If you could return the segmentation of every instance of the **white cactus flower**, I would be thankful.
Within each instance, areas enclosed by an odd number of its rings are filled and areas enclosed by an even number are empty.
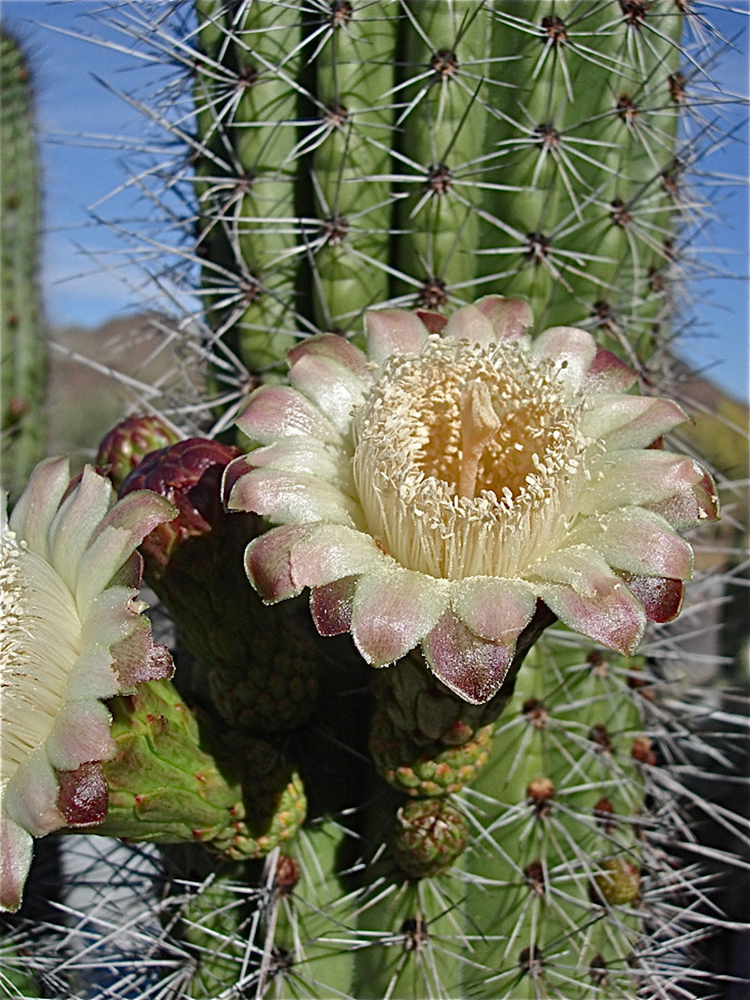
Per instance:
[[[533,320],[524,301],[489,296],[444,318],[433,313],[389,309],[366,314],[367,356],[339,336],[325,335],[304,342],[290,352],[290,386],[264,386],[255,392],[237,424],[260,448],[234,461],[226,471],[224,489],[228,508],[258,513],[279,525],[250,543],[245,559],[249,579],[267,603],[279,601],[310,587],[312,615],[321,635],[350,631],[363,657],[374,666],[390,665],[419,643],[429,666],[441,681],[469,702],[480,704],[495,695],[511,665],[518,638],[544,603],[564,624],[620,652],[631,654],[641,640],[647,620],[665,622],[678,614],[684,580],[691,576],[692,549],[675,531],[718,516],[712,479],[692,460],[651,446],[687,417],[673,401],[630,394],[637,375],[581,329],[555,326],[532,340],[525,332]]]
[[[93,826],[106,816],[107,794],[100,763],[114,754],[109,713],[101,699],[134,691],[138,682],[172,675],[173,666],[167,649],[153,645],[149,622],[141,613],[147,605],[138,598],[142,562],[135,548],[155,526],[176,516],[171,504],[152,493],[140,492],[117,502],[109,480],[87,467],[78,481],[71,484],[67,459],[48,459],[35,469],[8,522],[3,502],[1,514],[0,583],[0,910],[18,910],[32,855],[34,839],[66,826]]]

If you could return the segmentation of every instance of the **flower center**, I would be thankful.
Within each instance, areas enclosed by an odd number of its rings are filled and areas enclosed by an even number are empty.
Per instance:
[[[49,736],[57,714],[65,700],[69,672],[80,652],[81,624],[71,593],[52,567],[17,540],[14,532],[3,528],[0,552],[0,781],[4,782],[12,776],[21,762]]]
[[[589,443],[578,430],[583,401],[571,402],[560,374],[551,360],[536,360],[519,344],[482,346],[431,337],[420,356],[392,356],[385,364],[379,379],[355,417],[354,478],[369,529],[391,555],[404,566],[438,577],[457,579],[478,575],[515,577],[541,558],[568,529],[584,479],[584,453]]]

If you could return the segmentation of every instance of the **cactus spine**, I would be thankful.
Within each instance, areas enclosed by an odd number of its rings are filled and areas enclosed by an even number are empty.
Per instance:
[[[44,405],[47,370],[47,347],[38,281],[41,219],[40,176],[31,87],[31,74],[26,57],[15,39],[4,30],[0,36],[1,125],[2,161],[0,168],[0,197],[2,201],[0,326],[2,330],[2,471],[0,479],[13,498],[21,491],[31,470],[44,455],[46,429]]]

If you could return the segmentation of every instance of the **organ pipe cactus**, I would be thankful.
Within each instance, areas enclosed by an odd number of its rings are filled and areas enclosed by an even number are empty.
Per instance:
[[[15,501],[36,463],[44,456],[46,431],[44,404],[47,373],[47,352],[45,324],[39,289],[41,214],[40,178],[31,71],[27,57],[14,37],[3,29],[0,38],[1,123],[2,163],[0,170],[1,225],[0,246],[0,327],[2,331],[2,481]]]
[[[684,65],[708,58],[702,15],[681,0],[197,0],[166,5],[113,5],[109,25],[139,39],[148,60],[176,63],[192,115],[189,125],[174,112],[175,87],[157,91],[148,113],[180,141],[186,205],[179,251],[199,302],[198,323],[181,327],[207,362],[202,393],[184,403],[184,441],[166,441],[135,465],[121,428],[101,451],[111,471],[134,466],[120,491],[149,488],[174,501],[183,518],[160,526],[141,546],[148,574],[194,660],[174,677],[182,699],[221,727],[240,757],[288,761],[291,799],[308,804],[277,817],[286,835],[237,856],[237,866],[176,869],[176,854],[165,848],[159,960],[134,970],[128,987],[172,989],[175,976],[184,996],[565,998],[696,995],[702,974],[687,947],[708,924],[698,869],[673,855],[689,841],[679,775],[701,750],[686,720],[674,714],[668,669],[658,657],[692,571],[692,550],[677,532],[717,517],[716,487],[698,463],[663,448],[663,438],[686,417],[659,386],[679,288],[679,249],[691,223],[683,176],[698,154]],[[259,768],[250,765],[242,789],[248,825],[267,797]],[[299,595],[308,587],[317,641]],[[121,712],[117,737],[130,733]]]

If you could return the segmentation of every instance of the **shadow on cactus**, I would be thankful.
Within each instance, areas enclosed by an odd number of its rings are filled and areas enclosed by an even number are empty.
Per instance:
[[[84,869],[74,930],[47,935],[35,970],[51,967],[71,994],[90,996],[445,998],[703,997],[714,985],[700,942],[718,928],[740,929],[715,904],[702,861],[738,872],[746,843],[744,819],[695,789],[698,779],[735,780],[741,720],[716,691],[694,700],[680,686],[694,636],[675,618],[685,597],[685,620],[700,633],[708,582],[693,573],[692,547],[680,533],[717,517],[717,489],[699,462],[669,450],[669,437],[687,415],[670,397],[667,364],[685,261],[703,206],[687,186],[696,161],[716,135],[694,72],[722,47],[702,9],[688,3],[400,0],[111,4],[106,24],[162,75],[150,91],[128,98],[166,132],[168,157],[132,170],[157,205],[165,178],[185,196],[166,227],[151,216],[139,233],[149,257],[168,255],[170,279],[195,293],[195,312],[176,323],[187,348],[203,359],[205,381],[170,406],[169,426],[137,418],[110,433],[98,457],[122,493],[152,489],[180,511],[141,545],[147,578],[175,622],[177,674],[111,703],[110,812],[101,830],[146,843],[112,866],[132,891],[86,939],[91,875]],[[733,836],[730,850],[700,843],[693,824],[713,814]],[[136,952],[111,929],[126,925],[143,945]]]

